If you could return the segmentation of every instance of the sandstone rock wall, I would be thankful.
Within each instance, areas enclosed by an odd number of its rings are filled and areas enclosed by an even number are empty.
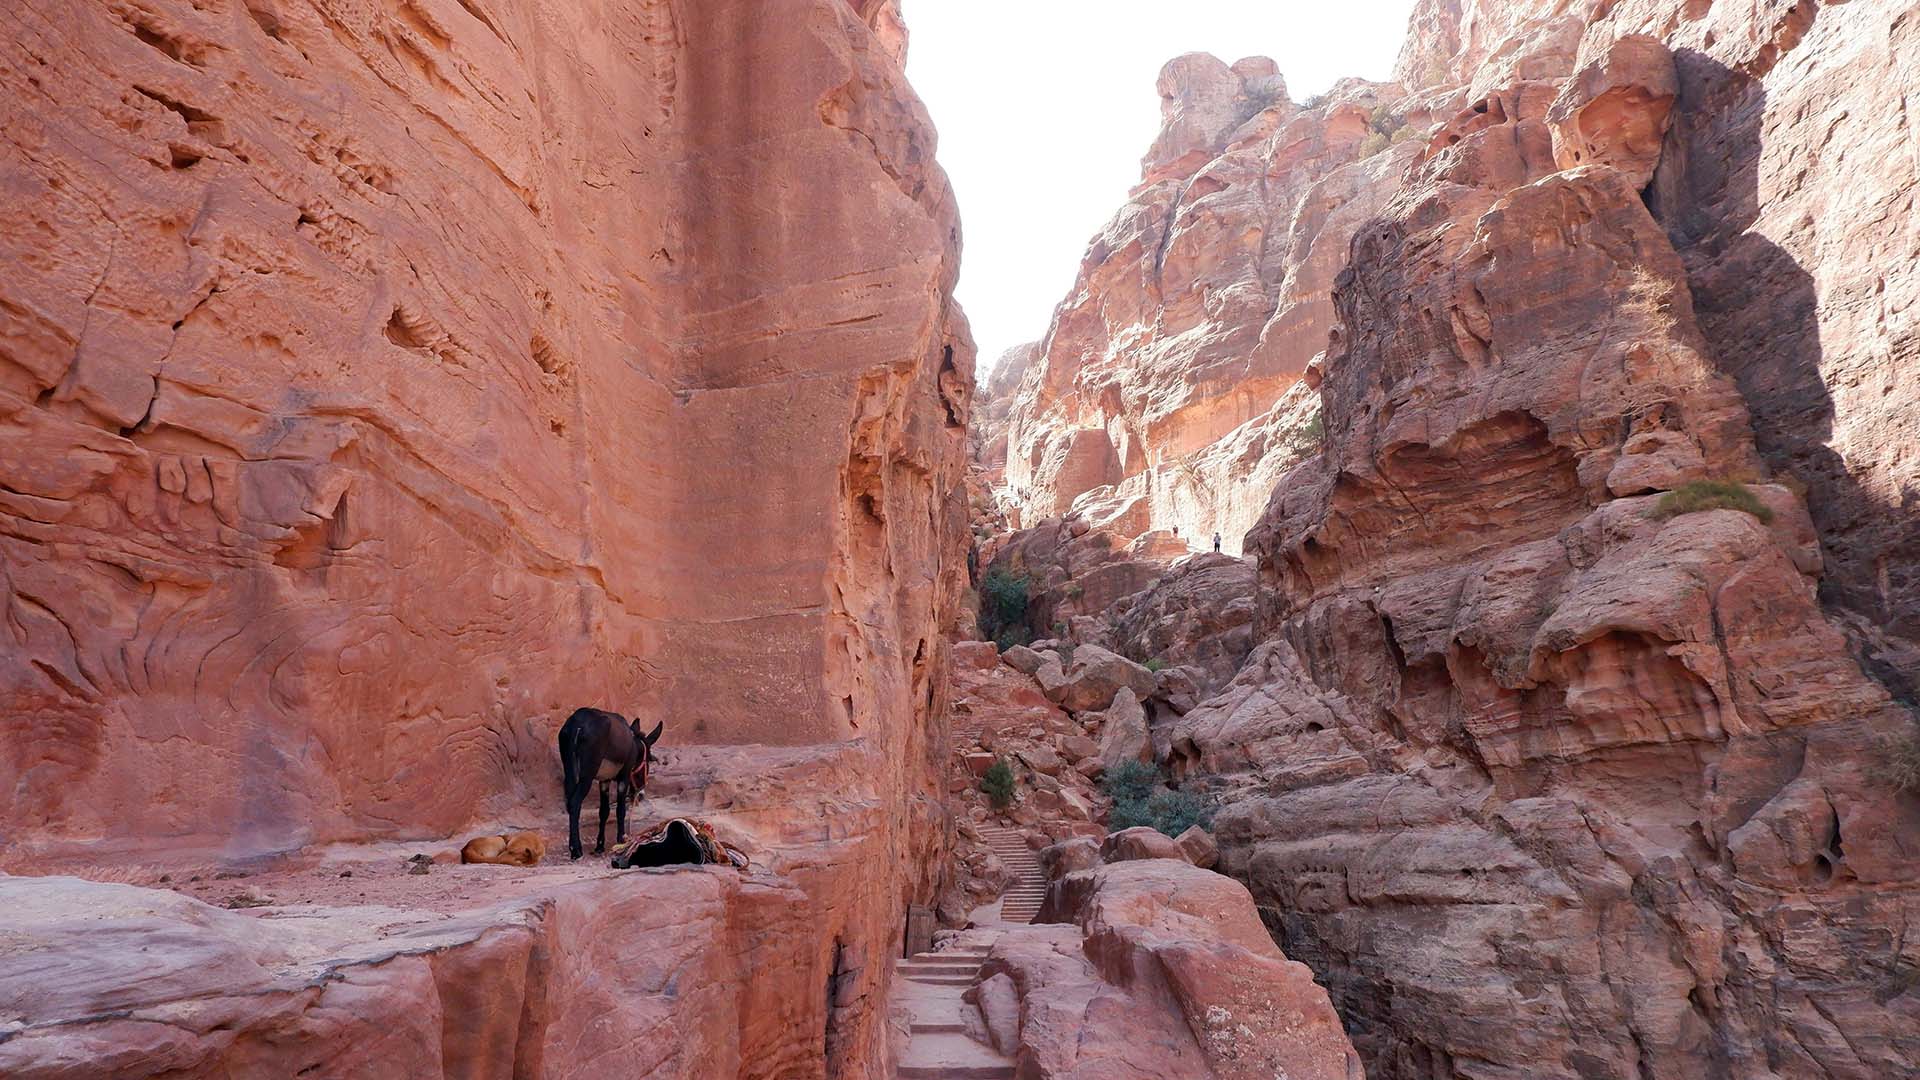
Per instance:
[[[1399,64],[1400,78],[1417,87],[1464,81],[1478,88],[1514,72],[1523,42],[1550,41],[1585,58],[1632,34],[1652,34],[1673,50],[1678,91],[1673,128],[1647,200],[1685,263],[1700,322],[1719,369],[1732,376],[1752,411],[1757,445],[1773,470],[1805,489],[1828,563],[1821,585],[1823,600],[1844,614],[1868,668],[1910,702],[1920,681],[1920,514],[1920,464],[1904,449],[1920,438],[1920,388],[1901,373],[1913,366],[1920,334],[1920,235],[1914,201],[1920,173],[1911,103],[1920,90],[1920,16],[1902,0],[1865,3],[1682,4],[1673,0],[1635,0],[1596,8],[1560,2],[1487,3],[1421,0]]]
[[[0,902],[8,910],[8,963],[0,966],[0,1073],[10,1077],[637,1077],[694,1080],[722,1077],[866,1077],[887,1075],[884,1003],[899,927],[874,913],[898,911],[899,881],[874,869],[899,855],[889,849],[885,768],[857,747],[681,749],[655,794],[707,818],[754,857],[748,870],[684,867],[616,873],[599,861],[527,869],[437,864],[422,878],[400,871],[398,851],[339,850],[340,860],[235,878],[214,892],[264,892],[266,907],[231,912],[167,890],[62,877],[0,877]]]
[[[904,37],[891,4],[804,0],[718,5],[636,0],[592,9],[541,0],[266,0],[95,4],[39,0],[9,8],[0,71],[0,251],[11,271],[0,284],[0,825],[8,845],[198,845],[243,855],[365,835],[434,835],[554,792],[553,729],[570,708],[587,703],[666,720],[672,742],[804,744],[862,738],[901,768],[891,804],[936,794],[945,625],[964,580],[957,481],[970,396],[971,344],[950,299],[958,231],[925,116],[900,75]]]
[[[1900,103],[1913,97],[1912,4],[1432,3],[1417,5],[1389,110],[1419,134],[1320,182],[1390,165],[1380,185],[1362,185],[1325,284],[1333,310],[1283,333],[1274,317],[1215,303],[1205,341],[1248,365],[1305,327],[1316,339],[1264,417],[1190,441],[1191,428],[1110,423],[1146,384],[1205,386],[1209,353],[1175,354],[1155,335],[1190,307],[1115,276],[1101,240],[1012,412],[1007,481],[1035,512],[1068,515],[1011,538],[1001,551],[1041,567],[1050,611],[1077,589],[1100,601],[1065,622],[1076,641],[1149,640],[1165,659],[1154,747],[1177,783],[1218,796],[1221,867],[1247,883],[1287,954],[1315,967],[1374,1076],[1507,1078],[1909,1075],[1920,1056],[1910,926],[1920,901],[1913,859],[1920,803],[1888,766],[1920,737],[1912,697],[1913,386],[1899,375],[1915,334],[1914,128]],[[1145,478],[1177,451],[1203,475],[1211,461],[1266,500],[1245,540],[1260,569],[1251,651],[1218,695],[1191,694],[1228,673],[1195,635],[1227,615],[1190,571],[1116,584],[1109,552],[1154,524],[1191,526]],[[1182,170],[1228,95],[1212,84],[1176,110],[1149,169]],[[1243,204],[1192,243],[1231,268],[1263,213]],[[1662,496],[1700,481],[1730,482],[1730,507],[1674,514]],[[1169,217],[1142,194],[1116,225]],[[1316,411],[1324,438],[1287,445]],[[1138,327],[1106,341],[1085,327]],[[1209,69],[1183,61],[1173,83]]]
[[[1308,107],[1293,103],[1271,61],[1254,57],[1233,65],[1196,53],[1170,62],[1160,77],[1164,128],[1143,164],[1143,181],[1084,255],[1079,276],[1020,381],[1007,421],[1006,484],[1026,523],[1067,512],[1077,503],[1096,508],[1126,540],[1150,530],[1175,531],[1199,548],[1217,531],[1234,554],[1284,465],[1300,457],[1311,440],[1314,406],[1300,379],[1324,344],[1333,317],[1327,294],[1354,228],[1382,206],[1414,150],[1377,130],[1398,121],[1399,87],[1348,81]]]
[[[1905,1074],[1917,1058],[1912,946],[1901,932],[1920,904],[1912,857],[1920,804],[1881,771],[1891,741],[1912,735],[1913,719],[1852,657],[1840,624],[1821,610],[1822,543],[1797,488],[1763,462],[1742,384],[1716,361],[1724,339],[1696,311],[1694,273],[1642,196],[1654,168],[1644,135],[1667,125],[1676,81],[1656,42],[1588,39],[1552,80],[1552,40],[1505,60],[1506,79],[1434,131],[1389,210],[1358,233],[1334,293],[1340,324],[1320,388],[1328,428],[1325,452],[1286,474],[1249,542],[1260,562],[1263,641],[1226,691],[1180,718],[1170,749],[1174,771],[1227,799],[1215,823],[1225,868],[1249,883],[1286,949],[1322,974],[1374,1075],[1507,1077],[1880,1076]],[[1670,514],[1657,494],[1710,478],[1745,480],[1742,508]]]

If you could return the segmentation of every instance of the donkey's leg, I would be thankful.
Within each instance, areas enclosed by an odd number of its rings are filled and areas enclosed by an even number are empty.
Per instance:
[[[601,781],[599,785],[600,789],[600,808],[599,825],[596,839],[595,854],[600,854],[604,852],[604,834],[609,812],[609,794],[606,781]]]
[[[578,779],[566,790],[565,796],[569,820],[569,850],[570,858],[577,860],[583,855],[583,847],[580,836],[580,816],[584,801],[591,787],[592,780],[589,776],[584,779]]]
[[[626,827],[628,804],[631,797],[631,788],[624,778],[616,784],[617,822],[617,843],[624,843]]]

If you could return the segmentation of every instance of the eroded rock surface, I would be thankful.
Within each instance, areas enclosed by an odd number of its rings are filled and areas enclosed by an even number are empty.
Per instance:
[[[1215,530],[1234,554],[1280,472],[1314,442],[1314,402],[1302,380],[1333,322],[1328,287],[1343,264],[1352,230],[1383,205],[1415,148],[1406,140],[1389,147],[1389,132],[1404,124],[1398,86],[1349,80],[1309,108],[1293,102],[1271,60],[1250,57],[1231,66],[1209,55],[1193,54],[1170,61],[1159,79],[1164,122],[1132,197],[1088,248],[1076,283],[1035,352],[1020,356],[1022,372],[1006,415],[1005,483],[1026,525],[1078,508],[1126,541],[1150,532],[1179,533],[1179,551],[1206,548]],[[997,448],[998,427],[985,429]]]
[[[1044,918],[1057,921],[1008,933],[998,940],[981,972],[988,978],[1009,977],[1020,1001],[1018,1035],[1010,1034],[1022,1075],[1045,1078],[1288,1077],[1297,1080],[1359,1080],[1363,1069],[1325,994],[1304,965],[1288,960],[1269,938],[1243,885],[1183,861],[1128,851],[1118,863],[1071,871],[1052,884]]]
[[[1173,743],[1176,770],[1228,796],[1215,822],[1223,868],[1247,881],[1288,949],[1321,972],[1376,1074],[1540,1077],[1751,1075],[1867,1077],[1902,1073],[1916,1057],[1911,947],[1898,932],[1920,905],[1911,838],[1920,807],[1875,773],[1882,743],[1912,721],[1860,667],[1816,598],[1821,553],[1801,499],[1771,479],[1753,448],[1747,405],[1696,322],[1686,266],[1640,197],[1640,175],[1601,164],[1554,172],[1549,105],[1585,91],[1520,77],[1438,132],[1391,210],[1360,233],[1334,293],[1342,324],[1322,382],[1327,449],[1283,480],[1248,543],[1260,560],[1265,640],[1226,691],[1180,718]],[[1706,478],[1744,480],[1752,508],[1665,515],[1655,494]]]
[[[666,757],[705,770],[692,812],[739,808],[784,852],[780,882],[612,893],[634,877],[544,892],[547,909],[481,916],[442,953],[342,969],[344,982],[288,987],[283,956],[236,937],[229,959],[274,987],[259,1001],[226,1000],[200,975],[176,987],[191,1024],[81,1013],[114,995],[37,1004],[33,1030],[0,1042],[9,1075],[59,1067],[116,1071],[133,1047],[167,1044],[155,1060],[186,1073],[290,1075],[330,1055],[410,1075],[592,1072],[668,1076],[874,1074],[885,1066],[879,1007],[908,904],[934,902],[951,825],[942,801],[949,630],[966,580],[961,472],[971,393],[972,346],[952,300],[958,229],[926,115],[904,83],[904,33],[891,0],[774,0],[743,4],[264,0],[111,4],[34,0],[9,7],[0,55],[0,187],[0,542],[0,833],[7,869],[41,872],[64,861],[301,859],[322,843],[457,838],[557,804],[556,726],[583,703],[667,721]],[[156,935],[222,939],[231,927],[179,904],[141,917]],[[658,933],[659,965],[588,945],[620,922]],[[763,1000],[746,970],[790,970],[796,981]],[[71,903],[170,905],[80,889]],[[440,1037],[471,1020],[482,1045],[454,1047]],[[814,763],[768,771],[784,747]]]
[[[1287,953],[1314,966],[1375,1077],[1873,1077],[1908,1074],[1920,1054],[1913,978],[1920,804],[1887,765],[1913,739],[1912,468],[1912,389],[1897,378],[1919,297],[1910,126],[1887,103],[1914,96],[1913,15],[1898,3],[1736,7],[1635,0],[1596,8],[1424,0],[1416,7],[1396,86],[1379,92],[1418,134],[1366,160],[1391,165],[1326,274],[1331,311],[1271,410],[1320,417],[1321,437],[1293,444],[1194,432],[1144,386],[1205,385],[1211,353],[1165,349],[1161,330],[1194,325],[1177,289],[1135,290],[1125,274],[1084,275],[1023,384],[1006,469],[1013,496],[1086,528],[1072,542],[1090,548],[1172,523],[1147,480],[1159,463],[1242,445],[1233,475],[1267,500],[1244,538],[1259,574],[1243,646],[1218,630],[1243,625],[1175,569],[1061,623],[1068,638],[1164,659],[1154,701],[1153,750],[1174,783],[1224,800],[1213,827],[1220,868],[1245,882]],[[1245,364],[1274,354],[1277,323],[1214,299],[1204,343]],[[1188,238],[1229,268],[1263,218],[1244,205]],[[1115,223],[1159,221],[1150,183]],[[1057,560],[1045,596],[1071,595],[1074,564]],[[1683,513],[1666,498],[1718,491],[1719,504]],[[1132,336],[1109,342],[1090,331],[1111,311]],[[1104,268],[1121,245],[1095,244],[1089,263]],[[1141,422],[1107,423],[1142,399]],[[1349,85],[1318,105],[1334,118]]]
[[[889,4],[672,5],[640,0],[591,13],[530,3],[232,4],[213,10],[176,0],[129,6],[36,0],[10,12],[0,76],[6,101],[0,251],[13,272],[0,285],[0,717],[7,844],[196,843],[243,855],[370,835],[436,835],[550,792],[552,730],[578,704],[666,717],[672,741],[809,743],[863,737],[895,742],[908,759],[939,678],[945,617],[963,584],[956,483],[970,394],[970,347],[947,294],[956,271],[954,214],[925,119],[888,47]]]

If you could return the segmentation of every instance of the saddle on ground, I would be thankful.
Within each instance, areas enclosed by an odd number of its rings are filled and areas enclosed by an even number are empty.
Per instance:
[[[748,856],[739,849],[718,839],[710,825],[690,819],[673,818],[645,830],[630,841],[615,848],[609,865],[617,869],[655,867],[673,865],[693,865],[716,864],[745,868],[749,862]]]

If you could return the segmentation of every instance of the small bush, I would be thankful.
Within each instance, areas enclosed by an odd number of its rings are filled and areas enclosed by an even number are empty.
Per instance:
[[[1158,772],[1151,766],[1139,761],[1127,761],[1107,770],[1102,777],[1102,789],[1118,805],[1124,802],[1144,803],[1158,783]]]
[[[1325,442],[1325,433],[1324,413],[1316,412],[1306,423],[1284,436],[1283,447],[1297,458],[1305,458],[1320,452]]]
[[[1159,775],[1153,767],[1137,761],[1128,761],[1108,770],[1102,780],[1103,788],[1113,802],[1109,817],[1109,827],[1114,831],[1140,826],[1150,827],[1170,837],[1176,837],[1193,825],[1210,826],[1216,808],[1212,800],[1187,791],[1158,788]]]
[[[1358,145],[1358,160],[1366,160],[1384,151],[1391,145],[1389,136],[1374,131],[1368,133]]]
[[[1326,94],[1316,94],[1307,98],[1302,104],[1302,108],[1308,110],[1317,109],[1326,102]]]
[[[1161,790],[1153,793],[1146,802],[1147,824],[1170,837],[1177,837],[1195,824],[1205,829],[1211,825],[1215,808],[1211,801],[1189,791],[1177,790]]]
[[[1158,673],[1164,670],[1168,666],[1166,661],[1162,658],[1156,656],[1145,661],[1143,665],[1150,672]]]
[[[1010,762],[1004,757],[999,757],[980,779],[979,788],[987,797],[994,809],[1004,811],[1012,802],[1015,789],[1015,778]]]
[[[1774,514],[1744,484],[1722,480],[1700,480],[1687,483],[1660,496],[1652,515],[1663,520],[1682,515],[1718,509],[1730,509],[1745,512],[1765,523],[1771,523]]]
[[[979,631],[982,639],[1000,642],[1003,637],[1024,637],[1012,643],[1021,644],[1031,640],[1031,631],[1027,624],[1030,583],[1029,577],[1004,567],[994,567],[986,573],[980,583]]]

